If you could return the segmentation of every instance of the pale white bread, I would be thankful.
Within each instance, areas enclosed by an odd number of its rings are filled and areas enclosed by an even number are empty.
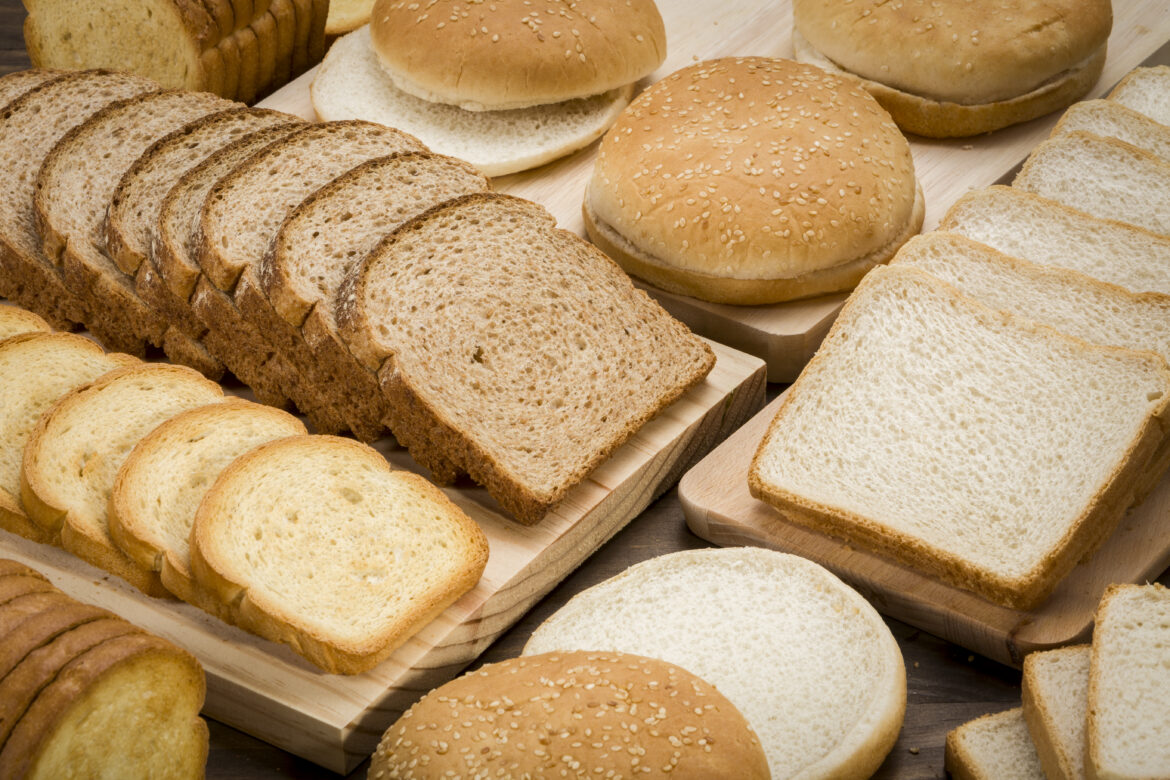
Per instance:
[[[962,234],[1007,254],[1036,263],[1077,271],[1136,292],[1154,292],[1170,294],[1170,238],[1120,222],[1101,219],[1020,189],[998,185],[968,192],[952,205],[940,223],[939,229]]]
[[[1158,122],[1117,102],[1108,100],[1087,100],[1073,104],[1064,114],[1051,133],[1053,137],[1069,132],[1082,131],[1105,137],[1115,138],[1152,153],[1165,160],[1170,161],[1170,126]]]
[[[622,115],[602,141],[583,207],[590,237],[628,271],[664,289],[722,303],[761,304],[852,288],[872,266],[887,261],[901,244],[921,227],[925,210],[908,143],[883,109],[850,77],[832,75],[810,65],[772,58],[728,58],[695,64],[674,73],[647,89]]]
[[[1005,0],[974,5],[958,0],[909,0],[895,5],[872,0],[797,0],[793,6],[793,39],[797,58],[829,69],[856,74],[905,131],[933,137],[973,135],[1025,121],[1069,105],[1089,91],[1102,72],[1112,20],[1110,0],[1064,0],[1025,6]]]
[[[1002,712],[986,715],[966,723],[948,732],[945,745],[945,769],[956,780],[1047,780],[1032,741],[1020,707]]]
[[[665,60],[667,44],[663,22],[653,0],[636,0],[579,7],[554,0],[497,0],[487,5],[447,0],[426,8],[407,0],[376,0],[371,16],[372,43],[382,68],[400,89],[432,102],[453,104],[472,110],[512,109],[596,95],[630,85],[654,71]]]
[[[451,200],[404,224],[350,271],[337,295],[338,327],[355,358],[378,373],[388,400],[388,425],[421,465],[453,463],[482,485],[517,520],[530,525],[540,519],[636,430],[709,372],[715,358],[705,343],[668,315],[603,254],[574,234],[555,227],[554,217],[536,203],[493,193],[478,193]]]
[[[1170,66],[1161,65],[1152,67],[1142,67],[1134,69],[1109,93],[1108,98],[1143,114],[1164,125],[1170,125],[1170,102],[1166,99],[1170,92]]]
[[[352,358],[337,329],[333,303],[346,273],[375,247],[379,241],[410,218],[455,196],[491,189],[488,180],[462,161],[421,152],[408,152],[367,161],[313,193],[290,214],[271,243],[260,268],[260,280],[271,307],[256,313],[270,314],[263,326],[279,349],[329,397],[358,439],[372,441],[384,431],[385,401],[378,388],[376,375]]]
[[[1043,601],[1064,575],[1103,541],[1157,470],[1170,394],[1170,370],[1158,355],[1089,344],[982,305],[934,277],[909,267],[876,268],[854,292],[817,354],[793,386],[756,452],[749,475],[750,491],[794,521],[890,557],[903,564],[1007,606],[1028,610]],[[1073,385],[1083,390],[1074,396],[1066,392]]]
[[[42,332],[47,332],[51,330],[51,326],[39,315],[16,306],[0,306],[0,341],[25,333]]]
[[[136,443],[162,422],[187,409],[223,401],[223,389],[191,369],[180,366],[154,363],[117,369],[85,387],[70,392],[39,420],[26,443],[21,470],[21,498],[31,519],[48,532],[59,535],[62,546],[79,557],[122,578],[150,595],[166,595],[156,573],[137,564],[113,545],[108,528],[108,502],[117,472]]]
[[[237,457],[267,441],[307,433],[303,424],[294,416],[277,409],[241,400],[196,408],[170,418],[140,440],[119,469],[109,499],[109,531],[114,544],[142,567],[159,573],[163,585],[174,595],[188,601],[193,601],[189,559],[189,541],[198,503],[226,466]]]
[[[1030,653],[1024,660],[1022,686],[1023,716],[1046,777],[1050,780],[1080,780],[1084,778],[1085,730],[1091,649],[1087,644],[1047,651]]]
[[[563,774],[581,777],[636,776],[644,771],[713,780],[759,780],[771,777],[760,742],[740,712],[716,687],[674,664],[630,654],[584,651],[522,657],[485,666],[430,691],[385,732],[370,762],[369,777],[414,780],[443,776],[477,776],[550,777]],[[450,724],[469,722],[476,726],[447,733]],[[442,744],[433,735],[442,728]]]
[[[586,650],[631,653],[674,663],[715,686],[739,709],[761,740],[773,778],[866,778],[876,770],[896,740],[902,724],[906,697],[905,669],[897,643],[877,612],[856,592],[820,566],[799,557],[756,548],[691,550],[650,559],[575,596],[534,631],[522,654]]]
[[[331,673],[357,674],[376,665],[463,594],[475,587],[489,556],[486,538],[479,527],[428,481],[412,473],[392,469],[377,450],[345,438],[300,435],[265,444],[237,459],[220,475],[198,507],[191,539],[191,570],[198,585],[231,610],[230,617],[244,627],[271,640],[286,643],[312,663]]]
[[[633,83],[601,93],[564,102],[501,110],[469,111],[454,105],[430,101],[402,91],[386,76],[370,46],[369,25],[335,40],[310,86],[314,110],[322,120],[362,119],[394,127],[420,138],[432,151],[466,160],[487,176],[499,176],[533,168],[583,148],[599,138],[633,97]]]
[[[29,519],[20,500],[20,468],[25,446],[37,421],[63,395],[96,379],[107,372],[138,363],[136,359],[124,354],[106,353],[93,341],[73,334],[53,333],[21,336],[0,343],[0,396],[6,400],[0,406],[0,527],[39,542],[51,542],[55,537]]]
[[[1065,204],[1098,217],[1125,222],[1164,235],[1170,235],[1170,161],[1121,141],[1078,131],[1044,141],[1032,151],[1011,185]]]
[[[31,68],[7,73],[0,77],[0,107],[5,106],[41,84],[63,75],[65,71],[46,68]]]
[[[1135,294],[1076,272],[1045,266],[1011,257],[963,236],[942,231],[934,231],[911,239],[900,251],[891,265],[915,268],[939,278],[988,307],[1039,323],[1092,343],[1155,352],[1170,363],[1170,295],[1157,293]]]
[[[325,30],[325,36],[337,36],[351,31],[369,23],[374,0],[331,0]]]
[[[1092,780],[1135,780],[1139,778],[1170,777],[1170,597],[1170,590],[1154,582],[1148,585],[1112,585],[1107,588],[1095,615],[1088,693],[1086,776]]]

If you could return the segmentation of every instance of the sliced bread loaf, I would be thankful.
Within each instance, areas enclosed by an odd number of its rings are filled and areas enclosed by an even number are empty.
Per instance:
[[[116,617],[111,613],[98,607],[73,601],[62,593],[63,602],[47,606],[33,614],[15,620],[0,618],[0,672],[0,679],[4,678],[30,653],[46,645],[62,634],[79,626],[99,619]],[[6,604],[0,611],[9,612]]]
[[[1170,590],[1156,583],[1148,585],[1113,585],[1107,588],[1095,615],[1088,693],[1086,776],[1094,780],[1135,780],[1139,778],[1170,777],[1170,660]]]
[[[195,408],[169,419],[138,442],[119,470],[109,500],[109,530],[115,545],[144,568],[158,572],[165,588],[178,597],[195,604],[189,564],[189,540],[198,504],[223,469],[237,457],[267,441],[306,433],[303,423],[285,412],[243,400]]]
[[[945,749],[945,769],[956,780],[1045,780],[1045,775],[1030,736],[1020,707],[1002,712],[986,715],[959,726],[947,734]]]
[[[1082,131],[1105,137],[1115,138],[1152,153],[1166,160],[1170,160],[1170,127],[1154,120],[1115,101],[1105,100],[1090,100],[1073,104],[1065,113],[1052,132],[1053,137],[1076,131]]]
[[[50,544],[56,537],[30,520],[20,500],[20,468],[25,446],[38,420],[59,398],[113,370],[137,363],[135,358],[117,353],[105,354],[94,341],[72,334],[55,333],[20,336],[0,344],[0,396],[6,400],[0,406],[0,527],[38,542]]]
[[[1099,217],[1128,223],[1170,237],[1170,161],[1116,139],[1106,138],[1081,131],[1075,131],[1046,140],[1033,150],[1011,185],[1057,201]]]
[[[1046,777],[1050,780],[1082,780],[1085,776],[1085,730],[1091,649],[1087,644],[1048,651],[1032,653],[1024,659],[1022,689],[1023,715]]]
[[[7,73],[0,77],[0,109],[36,87],[50,80],[57,78],[66,72],[62,70],[43,68],[34,68]]]
[[[1170,370],[1160,356],[1092,345],[979,304],[938,279],[912,268],[892,266],[873,270],[852,295],[817,354],[792,387],[754,456],[749,479],[751,492],[797,522],[889,556],[910,567],[1008,606],[1026,610],[1042,602],[1065,574],[1105,538],[1135,499],[1165,442],[1165,419],[1170,401]]]
[[[1074,270],[1137,292],[1155,292],[1170,294],[1170,238],[1115,221],[1100,219],[1029,192],[1006,186],[992,186],[965,194],[947,211],[938,229],[962,234],[993,247],[1006,254],[1044,265]]]
[[[25,333],[46,332],[51,331],[51,326],[41,317],[34,313],[15,306],[0,306],[0,341]]]
[[[198,507],[191,539],[191,569],[197,583],[223,604],[231,606],[233,620],[264,637],[288,644],[310,661],[331,673],[356,674],[373,667],[477,583],[488,559],[487,540],[478,526],[423,477],[392,469],[381,454],[366,445],[337,437],[301,436],[264,444],[232,462],[216,481]]]
[[[523,651],[525,655],[579,650],[614,651],[661,659],[677,665],[714,685],[738,708],[761,740],[773,777],[869,777],[882,762],[901,730],[906,694],[904,665],[897,643],[877,612],[857,593],[819,565],[798,557],[756,548],[684,551],[641,563],[577,595],[536,629]]]
[[[1108,98],[1143,114],[1164,125],[1170,125],[1170,66],[1161,66],[1135,68],[1110,93]]]
[[[135,444],[155,427],[184,410],[223,401],[222,388],[188,368],[164,364],[145,364],[113,371],[87,387],[70,392],[42,417],[27,440],[21,470],[21,497],[31,518],[46,531],[59,534],[62,546],[79,557],[122,578],[149,595],[167,595],[154,571],[139,565],[113,545],[108,526],[108,505],[116,474]]]

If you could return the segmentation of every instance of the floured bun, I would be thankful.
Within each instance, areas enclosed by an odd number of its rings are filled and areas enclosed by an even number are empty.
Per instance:
[[[1065,107],[1085,95],[1101,75],[1112,18],[1110,0],[1045,0],[1041,2],[945,0],[794,0],[794,49],[799,60],[858,75],[904,131],[931,137],[970,136],[1032,119]]]
[[[814,66],[773,58],[728,58],[693,64],[646,89],[622,114],[603,139],[583,208],[590,238],[630,273],[663,289],[714,302],[738,304],[773,303],[852,288],[871,267],[889,260],[904,242],[920,230],[925,209],[908,142],[881,106],[850,76],[828,73]]]

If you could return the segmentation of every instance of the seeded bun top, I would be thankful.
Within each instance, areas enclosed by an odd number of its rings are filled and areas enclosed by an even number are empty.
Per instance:
[[[430,778],[452,776],[562,777],[633,777],[647,771],[656,776],[675,771],[680,777],[751,780],[770,777],[766,758],[757,738],[739,711],[711,684],[668,662],[621,653],[580,651],[529,656],[493,664],[441,686],[416,703],[385,733],[371,761],[369,778]]]
[[[565,0],[437,0],[427,3],[410,0],[377,0],[371,16],[372,47],[398,89],[434,102],[455,104],[470,110],[497,110],[552,103],[599,94],[633,83],[652,72],[666,57],[666,38],[662,20],[653,0],[625,0],[613,3],[582,3]]]

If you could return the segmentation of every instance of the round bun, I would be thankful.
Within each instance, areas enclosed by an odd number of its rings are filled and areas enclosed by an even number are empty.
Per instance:
[[[826,73],[822,69],[788,60],[738,57],[694,64],[655,84],[629,105],[603,139],[586,197],[585,214],[590,237],[628,271],[663,289],[721,303],[750,304],[772,303],[851,288],[872,266],[887,261],[923,223],[923,204],[908,143],[885,111],[852,77]]]
[[[429,4],[408,0],[377,0],[371,15],[372,45],[387,73],[402,91],[434,102],[451,103],[469,110],[500,110],[557,102],[599,94],[633,83],[655,70],[666,57],[666,38],[662,19],[653,0],[627,0],[623,3],[572,4],[555,0],[438,0]]]
[[[963,136],[996,129],[1060,109],[1087,93],[1100,75],[1112,22],[1110,0],[1048,0],[1032,3],[998,0],[973,4],[967,0],[905,0],[896,4],[877,0],[794,0],[794,45],[798,59],[860,76],[905,131],[935,137]]]
[[[572,652],[514,659],[487,666],[437,688],[414,705],[385,733],[372,758],[369,778],[500,777],[630,777],[646,772],[697,778],[768,778],[768,766],[758,740],[738,710],[710,684],[667,662],[618,653]]]
[[[525,655],[592,648],[659,658],[674,663],[715,685],[742,712],[762,742],[773,778],[867,778],[876,770],[897,739],[905,710],[905,669],[897,643],[877,612],[857,593],[819,565],[799,557],[756,548],[691,550],[648,560],[574,597],[535,631],[524,651]]]

